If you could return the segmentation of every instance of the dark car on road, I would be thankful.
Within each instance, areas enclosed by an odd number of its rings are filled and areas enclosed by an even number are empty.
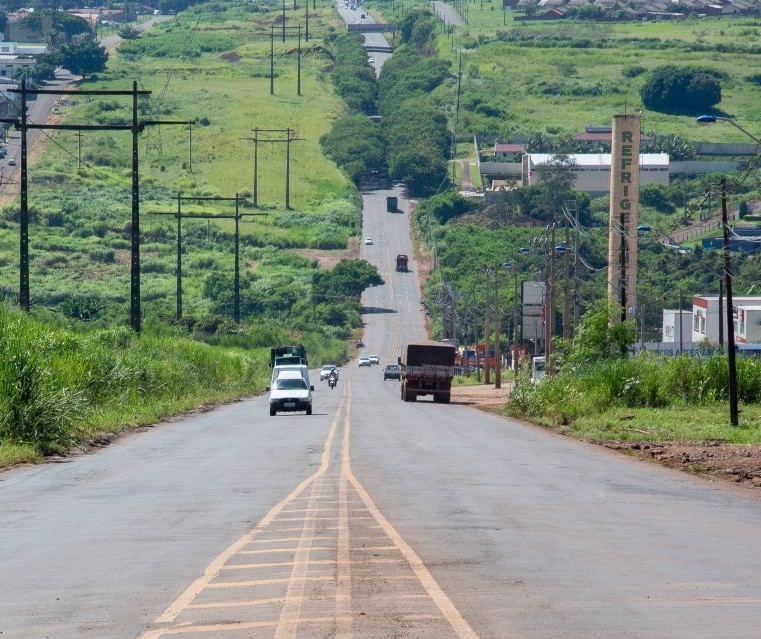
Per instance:
[[[400,376],[401,374],[399,366],[395,364],[391,364],[384,367],[383,377],[384,381],[389,379],[393,379],[400,380]]]

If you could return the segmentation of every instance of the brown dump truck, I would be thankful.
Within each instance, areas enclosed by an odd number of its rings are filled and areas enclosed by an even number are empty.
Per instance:
[[[396,256],[396,271],[401,272],[408,272],[408,256],[405,254],[400,254]]]
[[[454,373],[456,350],[453,345],[434,343],[426,344],[409,344],[405,347],[402,355],[398,361],[401,368],[401,397],[403,401],[415,401],[418,396],[432,395],[434,403],[450,403],[451,384]]]

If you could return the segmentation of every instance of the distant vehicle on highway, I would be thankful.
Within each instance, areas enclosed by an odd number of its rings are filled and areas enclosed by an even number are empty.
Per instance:
[[[366,245],[372,245],[373,243],[373,242],[372,238],[368,236],[368,237],[365,238],[364,243]]]
[[[372,363],[369,357],[364,356],[359,358],[358,362],[358,366],[361,367],[371,367]]]
[[[8,165],[11,166],[16,166],[16,162],[14,158],[10,158],[8,161]]]
[[[389,379],[393,379],[400,380],[401,376],[400,367],[395,364],[389,364],[384,369],[383,377],[384,381]]]
[[[377,355],[370,355],[369,357],[371,364],[379,364],[379,356]]]

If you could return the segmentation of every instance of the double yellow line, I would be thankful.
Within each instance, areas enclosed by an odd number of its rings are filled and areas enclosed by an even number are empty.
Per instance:
[[[478,639],[478,637],[434,578],[421,559],[384,516],[352,471],[350,454],[351,414],[351,379],[343,387],[343,394],[323,446],[320,465],[317,471],[298,485],[290,494],[272,508],[256,526],[227,548],[208,565],[202,576],[197,579],[155,620],[156,627],[143,633],[139,639],[157,639],[169,635],[222,631],[228,629],[251,627],[275,627],[275,639],[295,639],[301,624],[330,621],[335,624],[337,639],[353,639],[352,584],[350,549],[349,487],[353,487],[372,517],[409,565],[416,578],[460,639]],[[175,623],[179,615],[189,607],[204,589],[214,587],[212,582],[231,558],[240,552],[271,524],[290,505],[304,493],[310,489],[302,533],[294,554],[291,573],[278,620],[237,624],[207,625],[179,624]],[[302,619],[302,607],[309,564],[309,554],[315,538],[315,528],[323,486],[331,466],[331,454],[341,422],[343,426],[341,450],[341,470],[339,475],[336,569],[335,618],[328,620]]]

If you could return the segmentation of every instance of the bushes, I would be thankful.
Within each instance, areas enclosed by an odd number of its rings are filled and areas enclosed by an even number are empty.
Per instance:
[[[644,105],[652,110],[670,112],[691,112],[712,107],[721,101],[721,87],[719,81],[718,74],[710,69],[677,67],[672,65],[667,65],[655,69],[642,87],[640,92]]]
[[[243,355],[218,349],[186,339],[145,335],[139,337],[126,329],[77,333],[68,330],[45,327],[26,315],[7,306],[0,306],[0,443],[10,442],[16,445],[30,445],[44,454],[64,450],[85,440],[92,428],[108,414],[119,415],[109,426],[145,421],[152,421],[172,412],[211,401],[251,392],[265,380],[265,364]]]
[[[611,408],[659,408],[683,406],[705,406],[717,401],[727,401],[727,369],[726,356],[716,355],[704,360],[685,356],[669,358],[644,353],[636,357],[606,360],[561,372],[534,385],[527,377],[519,377],[518,383],[509,400],[512,413],[528,416],[546,416],[557,424],[566,424],[584,415],[599,414]],[[738,363],[738,397],[743,403],[756,403],[761,400],[761,362],[755,359],[739,358]]]

